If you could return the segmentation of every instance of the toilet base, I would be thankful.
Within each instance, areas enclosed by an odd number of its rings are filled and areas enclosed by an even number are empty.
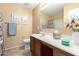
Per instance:
[[[25,43],[24,45],[24,49],[30,49],[30,43]]]

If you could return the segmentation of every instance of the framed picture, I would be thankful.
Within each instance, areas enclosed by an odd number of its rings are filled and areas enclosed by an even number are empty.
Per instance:
[[[29,22],[29,20],[27,16],[23,16],[21,20],[22,22],[22,24],[28,24]]]

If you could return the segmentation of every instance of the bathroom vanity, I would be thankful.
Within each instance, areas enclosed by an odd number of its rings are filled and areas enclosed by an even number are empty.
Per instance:
[[[32,34],[34,35],[30,36],[30,42],[31,40],[30,45],[30,49],[33,56],[70,56],[79,55],[79,46],[78,46],[74,44],[69,46],[65,46],[61,44],[61,40],[57,40],[52,38],[54,37],[50,35],[40,36],[40,34]]]

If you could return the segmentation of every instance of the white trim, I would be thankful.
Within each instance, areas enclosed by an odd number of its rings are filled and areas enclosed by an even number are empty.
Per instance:
[[[23,46],[21,45],[19,46],[15,46],[3,49],[5,50],[9,50],[15,48]]]

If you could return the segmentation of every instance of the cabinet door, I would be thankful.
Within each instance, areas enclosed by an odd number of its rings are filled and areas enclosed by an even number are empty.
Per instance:
[[[61,51],[58,49],[53,47],[53,55],[56,56],[65,56],[62,51]]]
[[[41,44],[41,55],[44,56],[53,56],[53,49],[48,46],[44,44]]]
[[[30,49],[33,57],[34,56],[40,56],[40,45],[41,45],[39,40],[31,36],[30,39]]]
[[[57,48],[53,47],[53,55],[56,56],[74,56],[70,54]]]
[[[41,52],[40,54],[41,50],[41,44],[39,40],[37,38],[35,41],[35,56],[41,56]]]
[[[30,39],[30,50],[32,55],[35,55],[35,41],[34,37],[31,36]]]

